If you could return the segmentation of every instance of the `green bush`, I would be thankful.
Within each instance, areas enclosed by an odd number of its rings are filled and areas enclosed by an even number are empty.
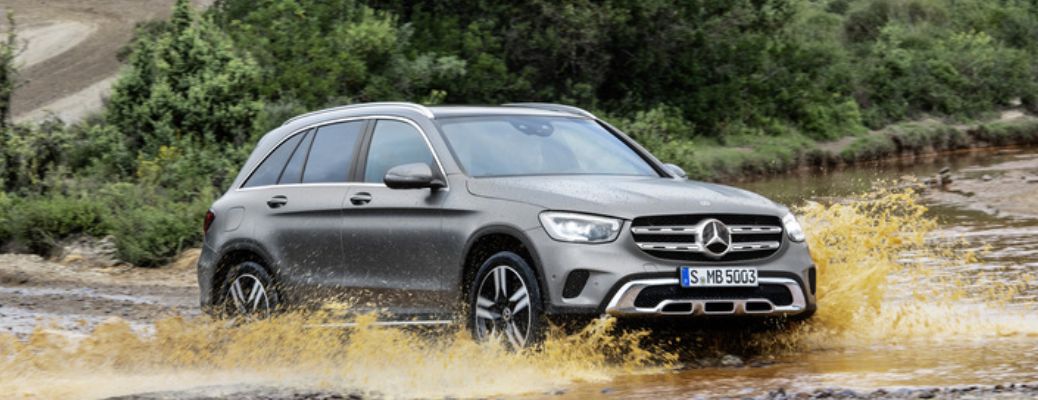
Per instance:
[[[937,32],[921,33],[919,28],[897,25],[888,25],[883,29],[880,39],[874,46],[866,66],[865,87],[866,101],[875,105],[868,115],[872,126],[929,113],[965,118],[978,116],[982,113],[1008,104],[1011,99],[1022,97],[1034,91],[1035,84],[1034,63],[1024,51],[1005,47],[983,32],[952,33],[945,37]]]
[[[113,87],[106,113],[106,121],[123,135],[128,149],[154,156],[162,146],[170,145],[177,139],[191,138],[201,142],[241,146],[252,136],[255,120],[262,104],[257,100],[260,71],[250,57],[240,54],[226,35],[206,18],[199,17],[192,9],[188,0],[177,0],[169,30],[149,40],[136,40],[129,58],[129,66]]]
[[[111,216],[112,231],[120,259],[134,265],[146,267],[161,265],[168,261],[182,250],[198,244],[201,233],[201,222],[206,209],[204,206],[200,208],[194,204],[170,203],[157,206],[144,206]]]
[[[10,236],[16,243],[32,252],[45,255],[50,254],[59,240],[78,234],[97,236],[104,236],[108,231],[108,225],[105,220],[106,207],[95,199],[60,196],[46,197],[37,197],[33,196],[16,201],[8,216]]]
[[[201,239],[201,222],[205,212],[214,197],[212,189],[206,189],[192,195],[190,199],[179,199],[160,188],[147,184],[116,183],[108,185],[98,191],[97,198],[105,204],[108,233],[114,236],[119,258],[124,261],[135,265],[147,267],[160,265],[168,261],[182,250],[198,244]]]
[[[11,210],[14,206],[14,199],[10,198],[5,192],[0,191],[0,247],[12,239],[13,234],[11,224]]]
[[[911,122],[892,125],[884,130],[896,144],[899,151],[904,152],[920,153],[929,150],[937,151],[959,149],[969,145],[970,137],[963,131],[943,122],[930,120],[922,122]]]
[[[5,186],[1,188],[10,192],[19,192],[27,194],[40,194],[47,190],[46,182],[49,175],[59,169],[69,165],[68,155],[76,146],[71,134],[60,120],[50,119],[35,126],[17,126],[0,131],[0,180]]]
[[[870,161],[885,158],[897,153],[897,145],[887,134],[870,134],[857,139],[840,153],[840,157],[846,162],[852,163],[862,161]]]
[[[1010,120],[992,122],[980,125],[973,133],[977,139],[995,145],[1029,145],[1038,144],[1038,118],[1029,117]]]

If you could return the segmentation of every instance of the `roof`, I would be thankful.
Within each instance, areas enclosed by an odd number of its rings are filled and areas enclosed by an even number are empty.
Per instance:
[[[418,113],[430,119],[483,115],[530,115],[567,117],[578,116],[588,118],[595,118],[591,113],[579,108],[566,105],[547,103],[511,103],[498,106],[467,106],[463,105],[451,106],[434,106],[428,107],[418,104],[402,102],[383,102],[381,103],[364,103],[347,105],[320,110],[300,115],[285,121],[282,125],[287,125],[295,121],[305,120],[310,118],[335,112],[343,112],[350,111],[361,114],[365,112],[380,112],[388,109],[395,110],[403,110]]]
[[[476,106],[451,105],[447,106],[433,106],[428,108],[433,114],[435,119],[444,118],[472,116],[487,115],[532,115],[543,116],[574,117],[573,113],[523,106]]]

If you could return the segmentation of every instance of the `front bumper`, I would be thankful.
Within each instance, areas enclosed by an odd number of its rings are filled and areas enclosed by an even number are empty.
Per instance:
[[[791,300],[788,304],[776,304],[771,300],[762,296],[751,296],[730,298],[685,298],[678,296],[661,300],[655,306],[640,307],[635,302],[644,289],[656,286],[679,286],[679,280],[675,278],[637,279],[625,283],[612,297],[605,309],[606,313],[615,316],[687,315],[788,315],[799,314],[807,309],[807,301],[804,290],[796,280],[787,278],[760,277],[757,282],[761,285],[775,285],[788,289]]]
[[[617,316],[716,315],[771,316],[780,315],[795,315],[815,309],[813,265],[806,244],[783,240],[779,250],[767,258],[750,261],[699,263],[664,259],[653,256],[639,249],[630,232],[630,227],[625,225],[616,241],[602,244],[584,244],[559,242],[552,239],[539,227],[526,232],[543,279],[546,295],[546,311],[550,314],[608,314]],[[777,302],[771,298],[750,293],[743,296],[675,296],[647,306],[635,304],[642,291],[650,287],[679,288],[679,270],[681,266],[753,267],[758,269],[760,285],[771,285],[770,289],[785,288],[788,292],[787,301]],[[566,287],[571,274],[578,271],[587,276],[585,284],[576,289]]]

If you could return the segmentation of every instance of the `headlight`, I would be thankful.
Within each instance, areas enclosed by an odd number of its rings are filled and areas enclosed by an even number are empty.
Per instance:
[[[792,213],[787,213],[782,219],[783,226],[790,239],[797,242],[801,242],[805,240],[806,237],[802,228]]]
[[[623,222],[619,219],[572,213],[556,212],[541,212],[540,217],[541,223],[548,235],[557,241],[573,242],[596,243],[610,242],[616,239]]]

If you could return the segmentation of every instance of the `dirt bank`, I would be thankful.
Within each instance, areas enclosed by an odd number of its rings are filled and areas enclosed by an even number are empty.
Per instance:
[[[0,7],[0,12],[7,10],[14,12],[19,26],[19,35],[26,46],[19,58],[21,82],[12,99],[12,112],[17,123],[36,120],[48,116],[48,111],[72,121],[99,109],[121,64],[116,55],[132,38],[136,24],[144,21],[169,17],[174,0],[7,0]],[[207,6],[212,0],[197,0],[196,5]]]

